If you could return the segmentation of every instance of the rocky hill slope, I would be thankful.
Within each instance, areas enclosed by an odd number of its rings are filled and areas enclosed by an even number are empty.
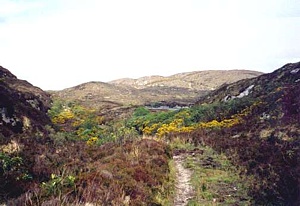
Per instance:
[[[136,128],[139,133],[145,135],[155,135],[170,141],[179,139],[199,145],[213,148],[221,154],[225,154],[237,168],[246,185],[250,199],[247,205],[300,205],[300,198],[300,110],[300,62],[286,65],[269,74],[265,74],[255,78],[241,80],[231,84],[224,85],[204,96],[193,106],[176,111],[151,113],[147,108],[137,110],[135,114],[127,123],[129,127]],[[216,204],[227,205],[224,201],[229,197],[220,191],[210,188]],[[203,192],[207,192],[209,187],[207,182],[200,182],[199,200],[203,198]],[[232,184],[237,189],[230,195],[237,197],[242,190],[241,185]],[[241,197],[234,205],[244,205],[245,197]]]
[[[37,87],[35,87],[26,81],[20,80],[6,69],[0,66],[0,132],[3,136],[7,137],[11,135],[26,132],[30,132],[35,131],[42,130],[44,125],[50,124],[50,120],[46,114],[47,110],[49,109],[51,100],[50,95],[45,92]]]
[[[224,85],[218,89],[210,93],[209,95],[201,97],[198,103],[210,103],[218,101],[227,101],[231,99],[240,98],[247,96],[255,98],[256,97],[261,97],[274,94],[274,92],[282,90],[292,86],[300,85],[300,63],[287,64],[280,68],[269,74],[263,74],[256,78],[249,79],[245,79],[238,81],[234,83]]]
[[[31,171],[34,169],[34,164],[41,166],[39,162],[34,163],[36,160],[34,156],[40,148],[39,155],[41,155],[45,150],[41,144],[46,144],[46,139],[42,138],[47,132],[46,125],[51,125],[51,121],[47,114],[51,102],[50,95],[39,88],[32,85],[29,82],[19,79],[6,69],[0,66],[0,192],[0,202],[1,202],[8,197],[19,195],[27,189],[29,185],[34,184],[30,181],[35,177]],[[43,142],[39,145],[33,143],[34,137],[39,137],[38,141]],[[15,206],[19,204],[11,204]]]
[[[156,102],[162,102],[182,104],[187,105],[193,103],[201,96],[225,83],[231,83],[243,79],[256,77],[263,74],[259,72],[243,70],[231,70],[227,71],[205,71],[182,73],[167,77],[155,76],[144,77],[137,79],[120,79],[108,83],[98,82],[90,82],[59,91],[55,91],[51,92],[54,98],[64,99],[74,101],[78,101],[87,106],[92,107],[109,108],[132,105],[141,105]]]
[[[151,76],[143,77],[136,79],[132,79],[128,78],[120,79],[109,82],[115,85],[125,85],[133,87],[138,89],[142,89],[154,87],[176,87],[189,89],[194,90],[213,90],[217,88],[221,85],[225,83],[230,83],[235,82],[241,79],[244,79],[256,77],[262,74],[261,72],[245,70],[208,70],[206,71],[198,71],[181,73],[165,77],[161,76]]]
[[[224,86],[219,89],[212,92],[198,101],[197,105],[227,105],[229,113],[227,118],[237,119],[239,123],[233,126],[217,131],[210,132],[203,136],[195,135],[194,139],[197,143],[204,142],[219,151],[225,151],[236,165],[243,166],[245,169],[244,174],[251,176],[258,180],[252,182],[252,195],[257,201],[257,205],[266,204],[275,205],[279,204],[286,205],[299,205],[300,201],[300,138],[299,140],[300,128],[300,62],[287,64],[280,68],[269,74],[265,74],[253,79],[243,80]],[[217,118],[220,121],[225,122],[221,111]]]

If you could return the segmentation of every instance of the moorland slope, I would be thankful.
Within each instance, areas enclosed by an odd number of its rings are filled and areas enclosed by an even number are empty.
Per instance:
[[[71,101],[76,101],[88,107],[105,109],[132,105],[141,105],[161,102],[165,102],[165,104],[180,105],[188,105],[192,104],[201,96],[205,95],[210,91],[226,83],[231,83],[243,79],[256,77],[262,74],[261,72],[242,70],[231,70],[223,71],[219,70],[213,71],[202,71],[185,73],[181,73],[166,77],[158,76],[150,76],[137,79],[120,79],[106,83],[100,82],[89,82],[59,91],[51,91],[53,98],[70,100]]]

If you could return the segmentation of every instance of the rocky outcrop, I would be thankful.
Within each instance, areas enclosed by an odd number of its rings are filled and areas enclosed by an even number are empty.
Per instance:
[[[290,87],[297,87],[300,83],[300,62],[295,63],[290,63],[285,65],[271,73],[262,75],[255,78],[249,79],[244,79],[231,84],[225,84],[218,89],[212,92],[208,95],[199,98],[198,104],[225,101],[236,98],[241,98],[247,96],[255,98],[269,95],[279,90],[286,89]]]
[[[50,124],[50,120],[47,115],[47,112],[50,106],[51,100],[49,95],[45,92],[39,88],[32,85],[26,81],[19,79],[8,70],[0,66],[0,134],[4,137],[8,137],[15,134],[22,133],[37,131],[43,131],[43,127],[47,124]]]

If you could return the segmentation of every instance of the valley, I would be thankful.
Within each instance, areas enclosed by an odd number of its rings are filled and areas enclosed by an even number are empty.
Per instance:
[[[167,77],[155,76],[136,79],[120,79],[108,83],[98,82],[90,82],[59,91],[44,91],[23,80],[19,80],[5,68],[0,67],[0,203],[4,205],[74,205],[78,206],[105,205],[258,205],[300,205],[300,198],[300,128],[300,62],[287,64],[271,73],[267,74],[246,70],[204,71],[178,74]]]
[[[213,70],[209,71],[202,71],[185,73],[181,73],[166,77],[158,76],[153,76],[143,77],[136,79],[119,79],[107,83],[101,82],[87,82],[73,87],[58,91],[50,91],[50,93],[54,99],[62,99],[72,101],[77,101],[81,104],[87,107],[102,109],[128,106],[133,105],[141,105],[159,103],[166,105],[189,105],[194,103],[198,98],[219,87],[224,84],[228,84],[239,80],[256,77],[262,74],[261,72],[242,70]]]

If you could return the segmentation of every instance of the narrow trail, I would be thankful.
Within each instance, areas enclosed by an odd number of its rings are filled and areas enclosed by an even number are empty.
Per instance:
[[[193,192],[194,194],[193,188],[190,183],[192,172],[192,171],[186,168],[184,168],[183,164],[187,154],[182,153],[184,154],[180,154],[173,156],[174,161],[176,169],[176,195],[174,201],[174,206],[183,206],[187,205],[188,201],[193,197]]]

